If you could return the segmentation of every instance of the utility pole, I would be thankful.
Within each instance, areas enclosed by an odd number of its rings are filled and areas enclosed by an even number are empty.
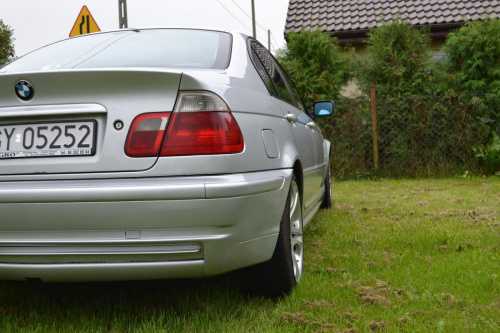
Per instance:
[[[126,0],[118,0],[119,8],[119,28],[121,29],[128,28],[127,6]]]
[[[257,39],[256,34],[256,28],[255,11],[255,7],[254,0],[251,0],[252,12],[252,22],[253,34],[253,38]]]
[[[271,52],[271,31],[272,30],[268,29],[268,51]]]

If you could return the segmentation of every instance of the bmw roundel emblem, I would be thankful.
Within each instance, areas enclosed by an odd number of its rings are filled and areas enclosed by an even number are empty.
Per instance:
[[[32,99],[34,95],[34,90],[33,86],[27,81],[25,80],[21,80],[16,83],[15,88],[15,92],[18,97],[23,101],[27,101]]]

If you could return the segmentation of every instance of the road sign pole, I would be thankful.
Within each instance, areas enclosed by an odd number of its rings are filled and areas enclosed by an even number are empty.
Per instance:
[[[270,53],[271,51],[271,30],[268,30],[268,49]]]
[[[119,29],[128,28],[127,6],[126,0],[118,0],[119,8]]]

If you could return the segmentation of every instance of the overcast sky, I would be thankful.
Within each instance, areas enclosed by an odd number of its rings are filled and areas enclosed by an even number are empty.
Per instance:
[[[86,5],[95,20],[102,31],[117,30],[119,26],[118,19],[118,0],[0,0],[0,18],[14,30],[16,56],[21,56],[33,50],[45,45],[68,37],[82,7]],[[251,14],[251,0],[127,0],[128,10],[128,26],[137,28],[146,27],[204,27],[236,30],[251,35],[252,31]],[[283,35],[286,19],[288,0],[255,0],[257,27],[257,37],[260,42],[267,46],[267,29],[270,29],[272,34],[271,41],[273,53],[277,49],[283,47],[285,43]]]

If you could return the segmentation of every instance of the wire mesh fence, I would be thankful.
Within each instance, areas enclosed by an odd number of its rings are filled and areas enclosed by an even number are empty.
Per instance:
[[[476,95],[442,96],[423,96],[394,99],[378,99],[372,105],[372,100],[363,98],[351,99],[347,98],[336,101],[335,116],[319,120],[324,134],[331,142],[331,163],[332,175],[337,179],[381,177],[423,177],[456,175],[466,170],[483,172],[488,166],[475,156],[477,147],[486,145],[493,132],[500,133],[500,93],[495,93]],[[374,105],[377,112],[371,112]]]

